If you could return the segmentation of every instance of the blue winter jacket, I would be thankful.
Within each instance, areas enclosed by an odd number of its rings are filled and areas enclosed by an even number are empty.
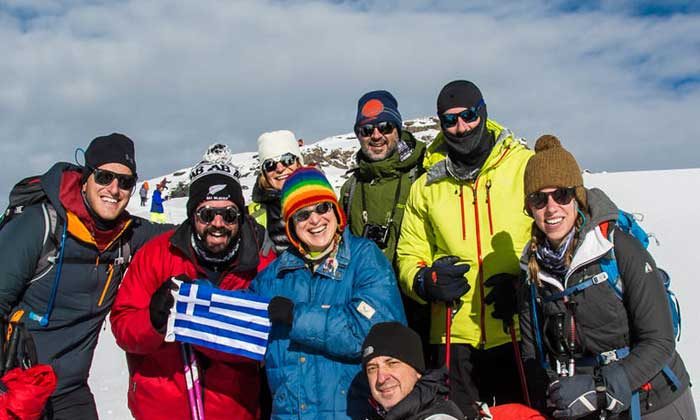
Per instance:
[[[154,213],[164,213],[163,201],[161,193],[158,189],[154,190],[152,197],[151,208],[150,212]]]
[[[265,297],[284,296],[294,301],[293,326],[273,325],[265,360],[265,365],[273,400],[272,419],[335,419],[362,418],[367,414],[369,392],[366,379],[361,370],[361,346],[372,324],[394,320],[406,324],[405,316],[395,276],[389,262],[372,241],[354,236],[346,228],[336,256],[337,268],[324,263],[312,273],[296,250],[289,248],[253,280],[250,290]]]

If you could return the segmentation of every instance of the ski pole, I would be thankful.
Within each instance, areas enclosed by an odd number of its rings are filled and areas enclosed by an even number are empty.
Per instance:
[[[187,344],[181,342],[181,351],[183,362],[185,379],[187,388],[188,400],[190,406],[191,420],[199,420],[198,408],[195,399],[194,386],[192,374],[188,358]]]
[[[448,374],[450,370],[451,348],[451,332],[452,310],[452,305],[449,303],[445,303],[446,328],[445,347],[446,354],[445,357],[445,362]]]
[[[511,322],[508,328],[510,333],[511,339],[512,344],[514,349],[514,355],[516,362],[520,379],[521,387],[523,394],[524,399],[527,405],[527,406],[531,407],[531,401],[529,396],[529,392],[527,386],[524,367],[521,355],[515,332],[515,329]]]
[[[186,345],[187,348],[191,375],[192,375],[193,384],[196,404],[199,415],[199,420],[204,420],[205,418],[204,413],[202,391],[201,386],[201,381],[199,375],[199,370],[197,360],[194,352],[190,345]]]

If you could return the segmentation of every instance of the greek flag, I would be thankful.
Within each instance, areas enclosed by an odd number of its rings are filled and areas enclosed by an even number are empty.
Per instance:
[[[173,279],[179,286],[179,291],[173,291],[175,302],[168,320],[165,342],[179,341],[249,358],[259,361],[263,359],[266,350],[270,328],[267,309],[268,300],[252,294],[239,291],[222,290],[214,287],[193,283],[185,283]]]

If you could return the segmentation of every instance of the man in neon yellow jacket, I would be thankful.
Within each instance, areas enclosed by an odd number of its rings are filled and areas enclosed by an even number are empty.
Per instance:
[[[480,90],[473,83],[461,80],[448,83],[439,94],[437,105],[442,131],[428,148],[424,162],[427,171],[412,186],[407,203],[399,243],[397,248],[401,286],[406,294],[421,303],[431,303],[431,344],[441,344],[437,363],[445,363],[446,307],[451,306],[451,356],[450,373],[451,397],[467,415],[474,410],[471,404],[476,400],[499,404],[522,400],[510,331],[515,313],[515,287],[519,274],[518,257],[529,238],[532,220],[524,213],[522,204],[524,168],[533,153],[507,129],[487,118],[487,109]]]

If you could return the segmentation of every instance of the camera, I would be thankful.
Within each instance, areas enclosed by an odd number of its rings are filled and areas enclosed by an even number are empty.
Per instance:
[[[390,229],[390,225],[383,225],[368,223],[365,224],[363,229],[362,236],[374,242],[381,249],[386,249],[389,237]]]

